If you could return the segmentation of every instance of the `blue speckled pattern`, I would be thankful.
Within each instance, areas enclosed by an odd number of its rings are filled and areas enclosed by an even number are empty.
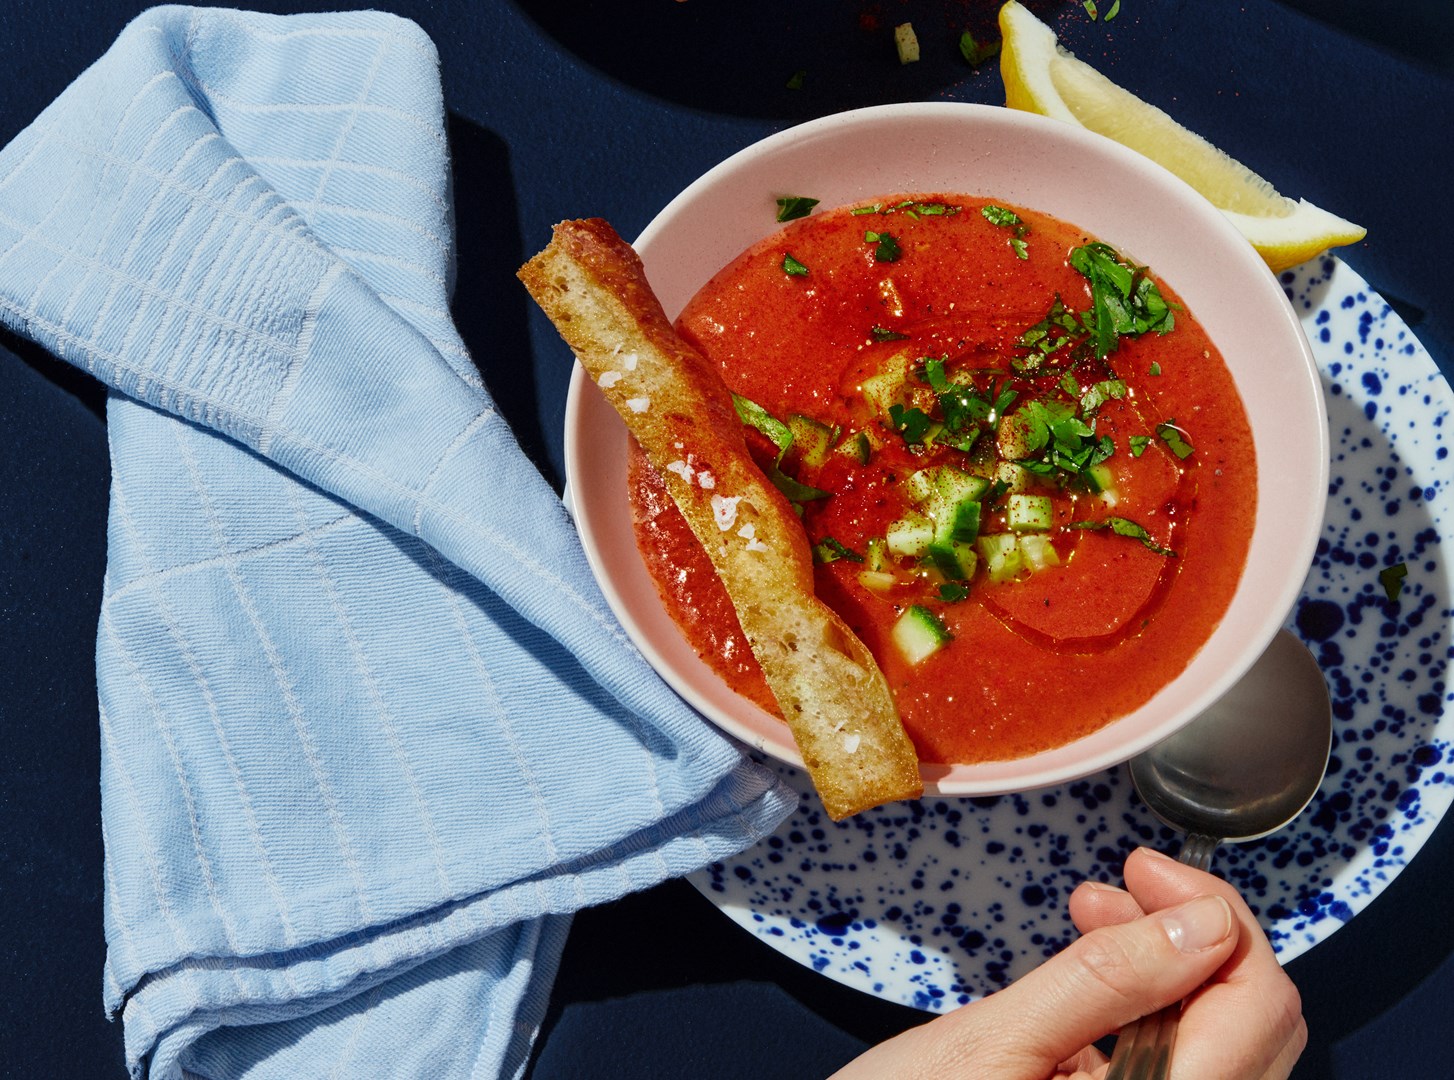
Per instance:
[[[1284,274],[1281,280],[1310,339],[1324,380],[1333,453],[1327,518],[1313,568],[1289,622],[1313,648],[1329,681],[1335,715],[1333,755],[1321,792],[1294,825],[1265,840],[1219,850],[1215,868],[1247,896],[1284,962],[1325,939],[1379,894],[1429,837],[1454,797],[1454,717],[1450,716],[1451,592],[1446,534],[1454,517],[1450,488],[1451,391],[1427,353],[1396,313],[1349,266],[1330,256]],[[1085,878],[1117,881],[1127,852],[1145,843],[1174,853],[1178,839],[1140,804],[1122,768],[1033,793],[978,799],[934,798],[876,809],[837,825],[827,819],[802,773],[781,765],[779,772],[804,795],[799,809],[770,840],[695,875],[692,882],[729,916],[785,954],[833,978],[888,1000],[932,1011],[950,1008],[1002,987],[1075,938],[1066,910],[1067,895]],[[1407,569],[1397,600],[1389,600],[1379,571],[1402,562]]]

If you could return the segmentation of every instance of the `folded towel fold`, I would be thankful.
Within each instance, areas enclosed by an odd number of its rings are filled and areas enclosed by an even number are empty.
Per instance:
[[[757,842],[787,813],[795,796],[687,709],[641,660],[603,603],[561,502],[519,449],[451,323],[452,213],[438,56],[415,24],[377,12],[275,17],[222,9],[153,8],[0,155],[0,320],[108,384],[112,478],[108,565],[97,645],[105,851],[106,1007],[125,1017],[127,1063],[135,1076],[518,1076],[539,1023],[571,911],[689,871]]]

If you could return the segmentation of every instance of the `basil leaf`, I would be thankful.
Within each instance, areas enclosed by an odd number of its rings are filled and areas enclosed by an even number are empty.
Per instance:
[[[1168,557],[1176,557],[1176,552],[1158,545],[1141,525],[1127,518],[1113,516],[1097,521],[1082,521],[1069,524],[1067,528],[1086,530],[1099,530],[1110,529],[1114,534],[1138,540],[1150,551]]]
[[[829,497],[830,493],[803,483],[784,473],[780,466],[784,456],[793,444],[793,436],[790,428],[757,403],[734,393],[732,397],[735,410],[742,421],[768,438],[778,450],[771,466],[764,471],[773,484],[791,501],[796,503]]]
[[[808,216],[819,201],[815,198],[800,196],[786,196],[775,199],[778,207],[776,218],[777,222],[785,222]]]
[[[784,473],[777,465],[766,470],[766,474],[773,483],[791,502],[800,503],[829,497],[831,493],[803,483]]]
[[[1403,562],[1384,567],[1378,574],[1379,580],[1384,589],[1387,599],[1392,602],[1397,601],[1402,591],[1403,582],[1407,575],[1407,565]]]
[[[785,253],[781,266],[782,270],[787,274],[791,276],[806,276],[810,273],[808,267],[799,261],[789,253]]]
[[[1157,425],[1156,433],[1166,444],[1169,450],[1181,460],[1185,460],[1194,452],[1194,448],[1186,438],[1185,433],[1180,428],[1176,427],[1174,419]]]
[[[778,450],[775,464],[780,463],[783,457],[792,446],[793,436],[789,427],[755,402],[734,393],[732,397],[735,410],[742,421],[768,438]]]
[[[988,204],[981,209],[982,216],[992,224],[999,226],[1012,226],[1020,224],[1021,219],[1012,210],[993,204]]]
[[[938,593],[941,600],[951,603],[961,601],[967,598],[969,594],[968,588],[963,583],[952,581],[946,581],[939,584]]]
[[[901,434],[907,444],[914,445],[922,445],[933,424],[932,418],[922,410],[916,407],[906,408],[898,403],[889,406],[890,421],[893,428]]]
[[[961,34],[958,45],[961,56],[973,67],[978,67],[986,60],[1000,52],[1001,48],[1001,41],[986,42],[982,44],[976,40],[969,31],[965,31]]]
[[[841,559],[861,564],[865,561],[864,556],[847,547],[833,537],[826,537],[813,547],[812,552],[816,560],[821,563],[827,564]]]

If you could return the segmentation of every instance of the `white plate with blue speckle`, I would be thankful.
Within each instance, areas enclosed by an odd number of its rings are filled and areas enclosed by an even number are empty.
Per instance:
[[[1397,314],[1347,265],[1329,256],[1282,275],[1282,281],[1312,344],[1324,382],[1333,453],[1327,514],[1317,556],[1288,624],[1312,647],[1329,682],[1335,714],[1333,756],[1322,790],[1295,824],[1263,841],[1219,849],[1215,869],[1246,896],[1284,963],[1324,940],[1371,902],[1419,850],[1454,800],[1454,730],[1450,569],[1454,564],[1454,471],[1450,465],[1454,396],[1432,360]],[[799,808],[768,841],[690,878],[727,915],[784,954],[840,982],[891,1001],[930,1011],[948,1009],[1004,987],[1078,936],[1065,911],[1068,895],[1083,879],[1118,881],[1125,856],[1139,844],[1174,852],[1178,839],[1140,804],[1122,768],[1042,791],[978,799],[933,798],[881,807],[835,825],[823,812],[805,775],[785,765],[774,766],[804,796]],[[1395,600],[1384,585],[1402,566]]]

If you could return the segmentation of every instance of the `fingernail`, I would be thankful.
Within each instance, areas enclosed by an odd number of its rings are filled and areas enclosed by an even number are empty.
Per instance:
[[[1220,896],[1211,895],[1201,897],[1157,915],[1167,935],[1177,949],[1184,953],[1198,952],[1213,947],[1225,939],[1230,934],[1232,915],[1230,907]]]
[[[1081,883],[1081,888],[1091,891],[1124,894],[1125,890],[1114,885],[1092,880],[1088,880]]]

